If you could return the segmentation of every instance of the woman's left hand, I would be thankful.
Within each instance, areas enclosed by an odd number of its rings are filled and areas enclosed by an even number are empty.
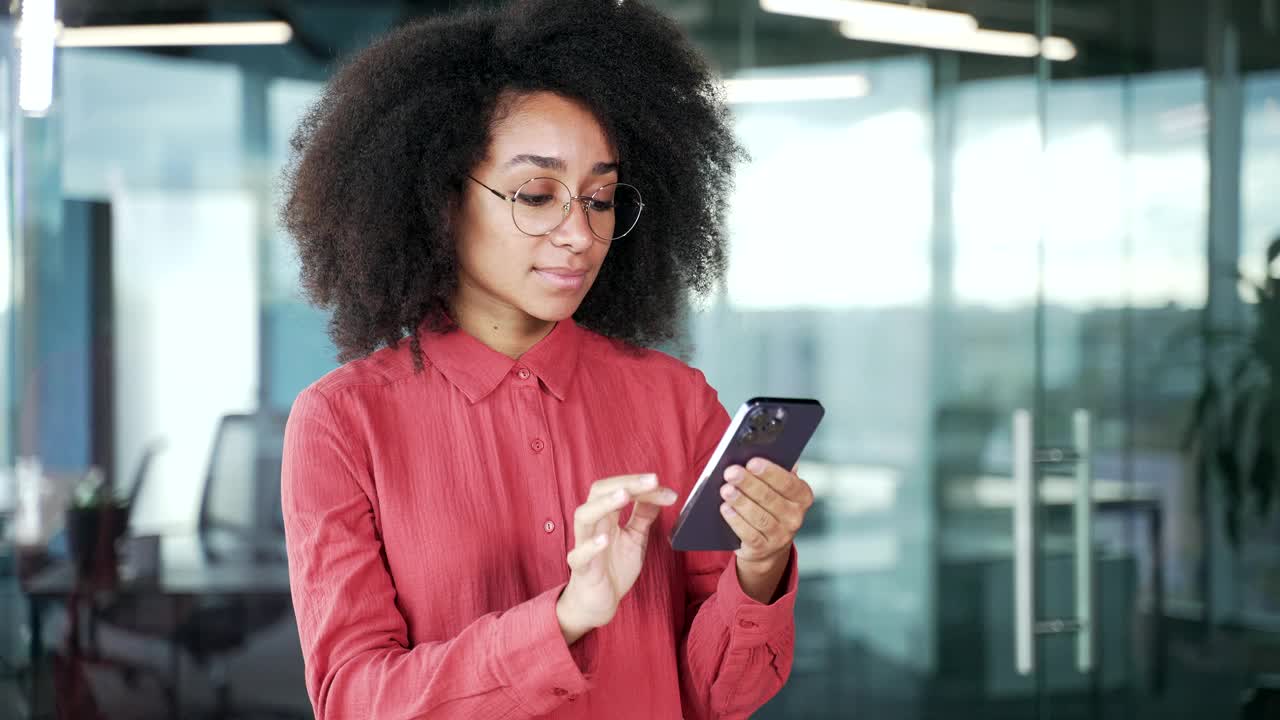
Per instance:
[[[721,513],[743,543],[736,553],[740,560],[752,564],[764,564],[773,561],[785,562],[795,536],[804,523],[805,517],[814,500],[812,488],[796,474],[762,458],[752,458],[745,467],[734,465],[725,470],[726,485],[721,487]]]

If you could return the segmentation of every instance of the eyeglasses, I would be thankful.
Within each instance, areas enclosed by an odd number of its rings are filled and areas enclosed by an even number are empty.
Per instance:
[[[611,242],[628,234],[636,225],[644,206],[639,189],[625,183],[612,183],[599,188],[589,196],[575,196],[567,185],[555,178],[536,177],[523,182],[513,195],[507,195],[488,186],[472,176],[468,177],[495,195],[511,204],[513,221],[518,230],[530,236],[546,236],[558,228],[569,217],[574,200],[581,204],[593,234],[600,239]]]

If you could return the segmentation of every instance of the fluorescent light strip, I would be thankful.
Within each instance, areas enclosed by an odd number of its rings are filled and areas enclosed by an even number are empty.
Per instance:
[[[771,13],[836,21],[854,22],[864,25],[904,28],[942,32],[965,32],[977,29],[979,22],[971,15],[966,13],[931,9],[896,3],[870,0],[760,0],[760,8]]]
[[[281,21],[246,22],[101,26],[62,28],[57,41],[60,47],[144,47],[238,45],[275,45],[289,43],[294,32],[289,24]]]
[[[54,49],[54,40],[56,33],[56,9],[54,0],[23,0],[21,12],[21,26],[23,30],[19,39],[19,106],[27,114],[44,115],[52,104]]]
[[[1062,62],[1069,61],[1075,58],[1077,54],[1077,50],[1074,44],[1069,40],[1065,38],[1053,36],[1048,36],[1042,41],[1041,48],[1042,54],[1049,60]]]
[[[850,39],[985,54],[1019,57],[1034,57],[1043,53],[1047,59],[1055,61],[1068,61],[1076,57],[1077,52],[1073,43],[1065,38],[1057,37],[1047,37],[1042,44],[1034,34],[977,29],[964,32],[937,32],[907,28],[896,29],[882,26],[866,26],[850,22],[843,22],[840,26],[840,34]]]
[[[859,74],[795,77],[764,77],[734,78],[725,80],[728,103],[733,104],[810,101],[860,98],[870,93],[870,83],[866,76]]]

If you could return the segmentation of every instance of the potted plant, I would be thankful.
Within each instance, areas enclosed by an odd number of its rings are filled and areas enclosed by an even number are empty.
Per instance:
[[[67,541],[77,574],[81,579],[108,580],[114,578],[117,568],[116,543],[126,530],[128,518],[128,502],[116,496],[111,486],[105,482],[101,469],[92,467],[76,485],[71,503],[66,512]]]
[[[1244,512],[1251,505],[1260,519],[1267,515],[1275,498],[1280,467],[1280,272],[1276,266],[1280,253],[1280,235],[1270,243],[1266,253],[1266,269],[1261,283],[1240,275],[1239,281],[1254,295],[1252,323],[1242,332],[1213,333],[1205,337],[1205,350],[1211,350],[1210,340],[1228,341],[1218,347],[1228,354],[1230,373],[1223,380],[1208,371],[1194,408],[1186,441],[1196,467],[1202,494],[1215,477],[1222,485],[1224,500],[1225,527],[1233,545],[1239,546]]]

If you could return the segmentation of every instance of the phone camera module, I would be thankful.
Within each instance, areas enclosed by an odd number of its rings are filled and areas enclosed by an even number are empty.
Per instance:
[[[763,445],[771,444],[778,439],[782,432],[786,414],[782,408],[758,407],[751,412],[747,419],[746,424],[749,429],[743,440]]]

